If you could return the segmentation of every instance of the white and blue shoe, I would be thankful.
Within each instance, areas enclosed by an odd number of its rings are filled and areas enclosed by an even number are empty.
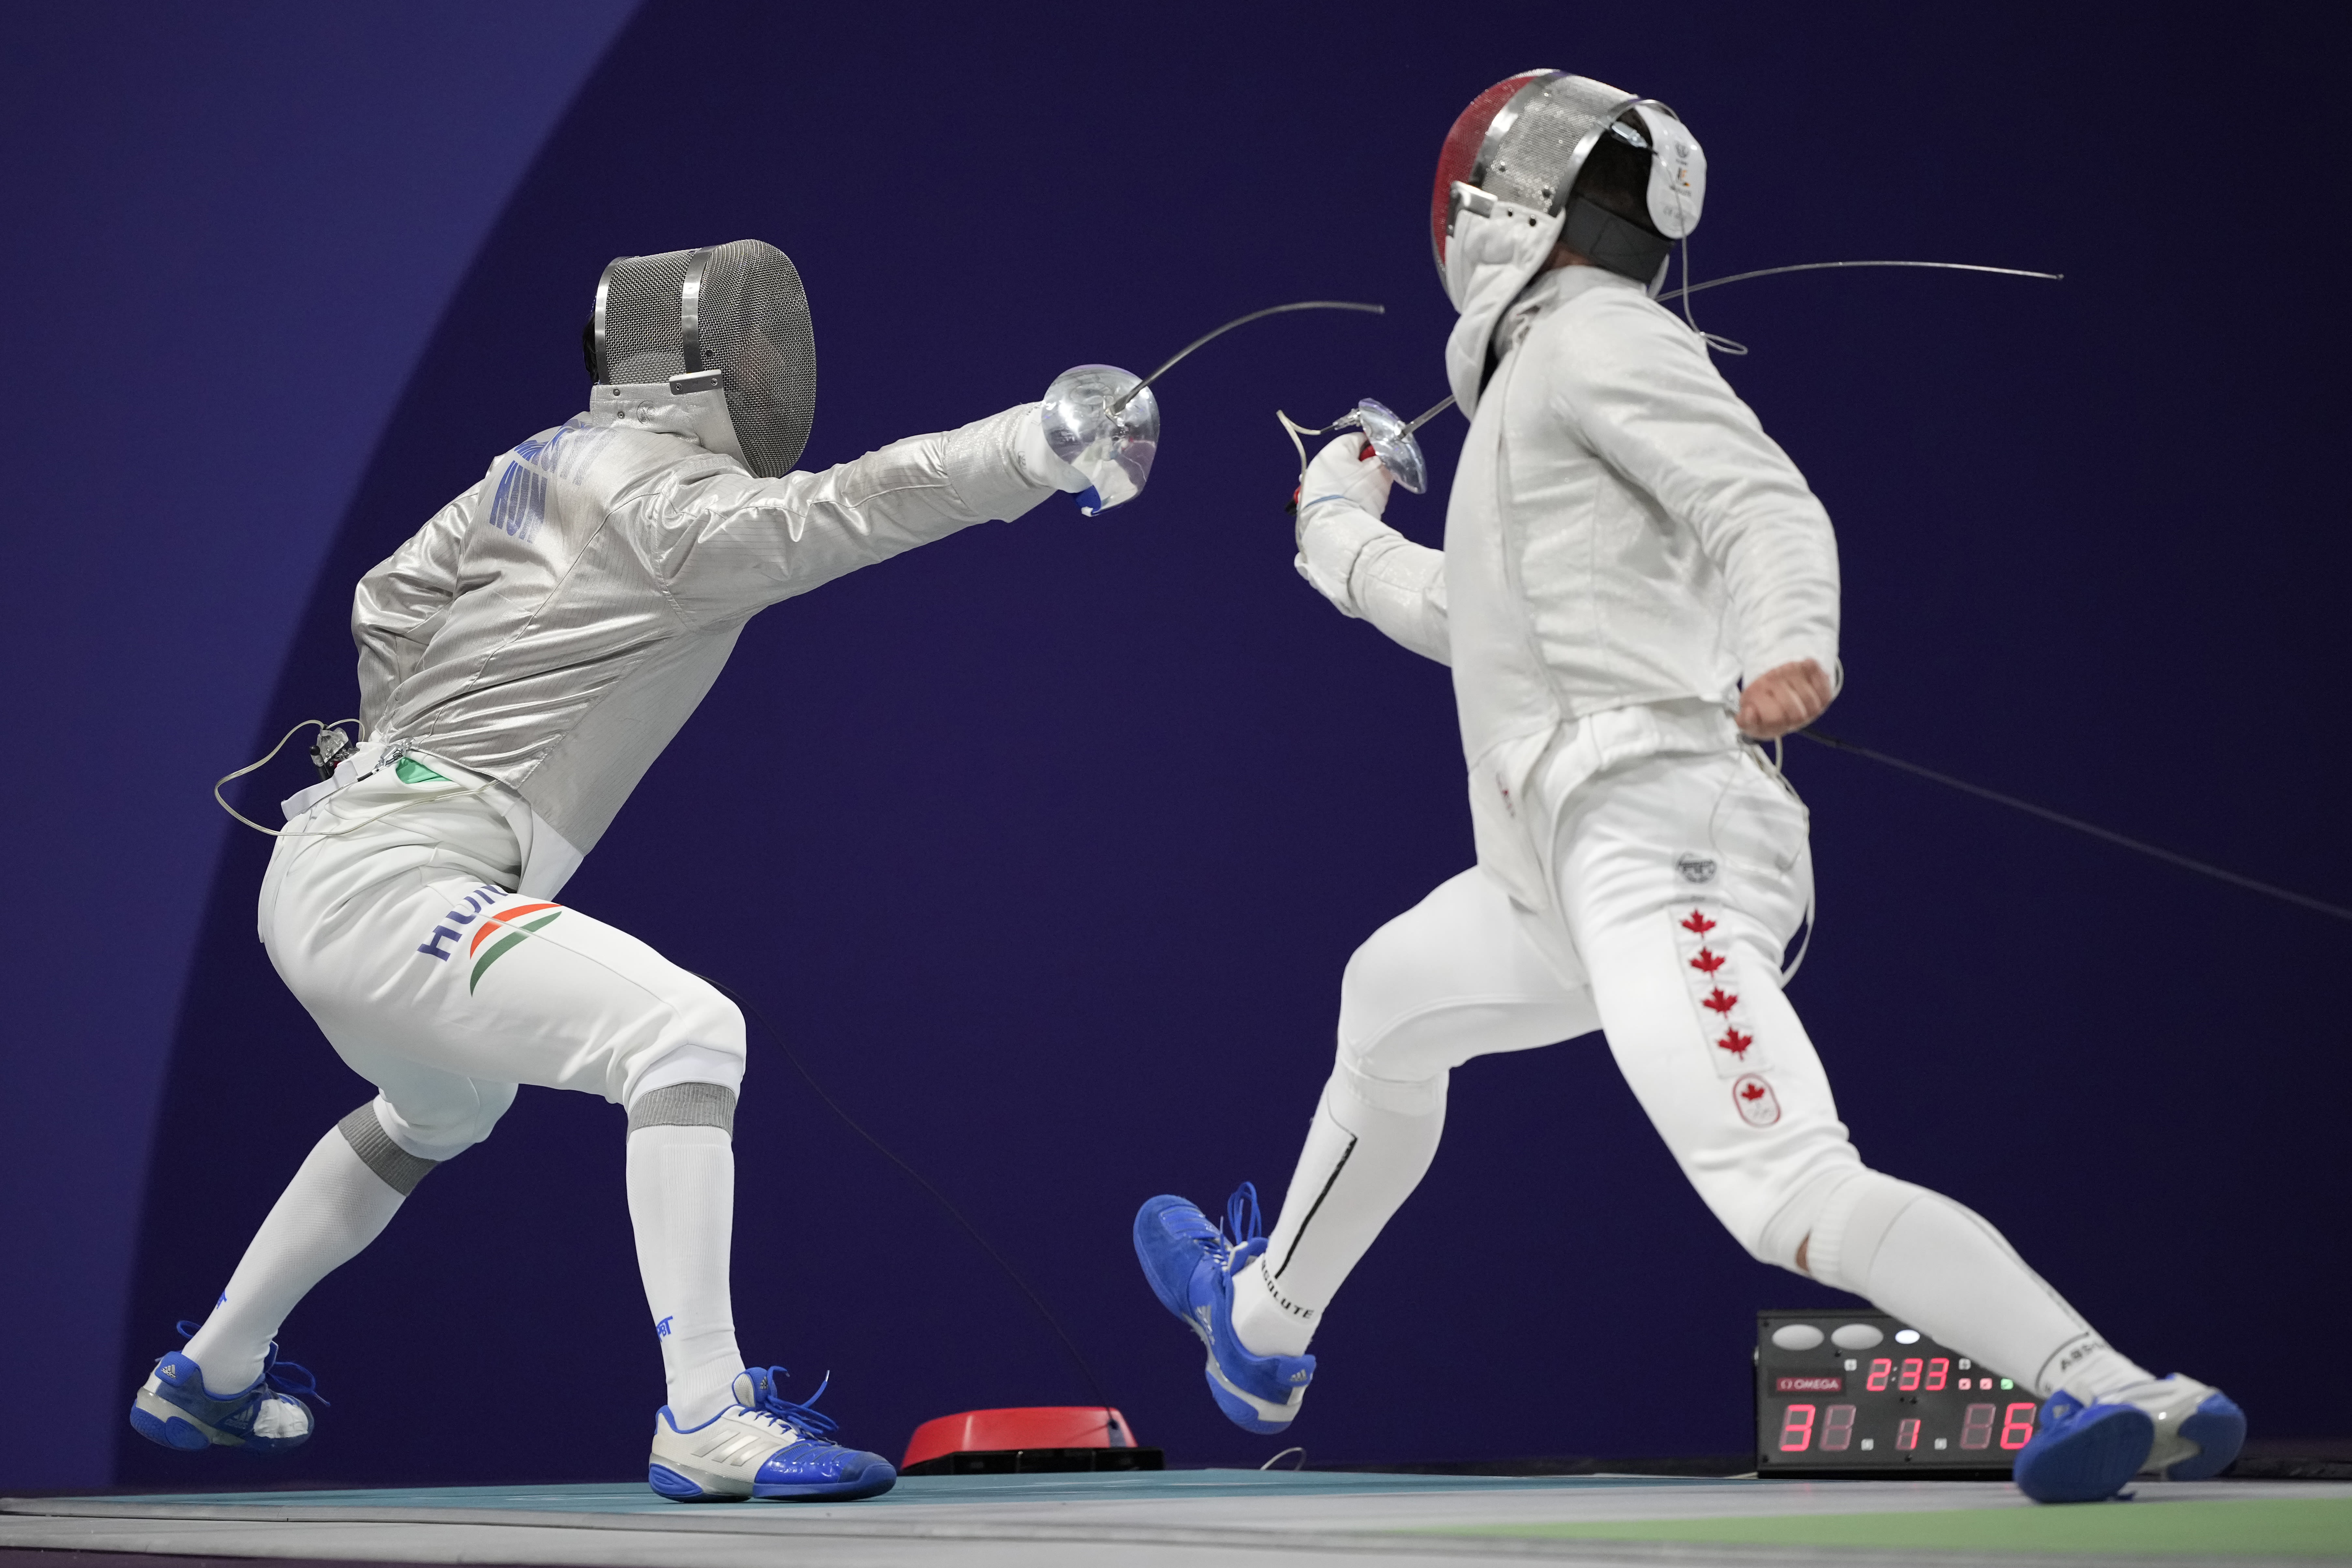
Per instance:
[[[735,1403],[698,1426],[680,1430],[668,1405],[658,1410],[648,1470],[648,1485],[663,1497],[680,1501],[763,1500],[841,1501],[875,1496],[891,1489],[897,1479],[896,1468],[877,1454],[847,1448],[827,1440],[837,1426],[832,1418],[813,1408],[830,1379],[803,1405],[785,1400],[778,1388],[783,1367],[753,1368],[738,1374],[731,1390]]]
[[[2098,1501],[2115,1495],[2137,1474],[2149,1456],[2156,1428],[2147,1413],[2129,1402],[2102,1401],[2086,1404],[2060,1390],[2044,1402],[2037,1420],[2035,1434],[2015,1459],[2011,1477],[2019,1489],[2033,1500],[2047,1503]]]
[[[215,1446],[238,1447],[258,1454],[283,1453],[307,1443],[316,1425],[313,1413],[300,1395],[328,1406],[307,1367],[279,1359],[275,1342],[268,1347],[262,1372],[251,1385],[229,1396],[215,1396],[206,1389],[200,1365],[183,1352],[173,1352],[159,1359],[149,1380],[138,1391],[129,1415],[131,1426],[142,1436],[163,1447],[194,1453]],[[176,1325],[184,1339],[194,1334],[198,1324],[184,1321]]]
[[[1178,1196],[1163,1195],[1148,1200],[1136,1215],[1132,1233],[1138,1258],[1159,1301],[1190,1328],[1208,1350],[1204,1377],[1220,1409],[1236,1425],[1257,1435],[1280,1435],[1296,1416],[1317,1365],[1314,1356],[1258,1356],[1243,1346],[1232,1326],[1234,1275],[1257,1258],[1265,1247],[1255,1186],[1244,1182],[1229,1199],[1226,1228],[1213,1225],[1196,1205]]]
[[[2017,1458],[2012,1476],[2020,1489],[2039,1502],[2095,1502],[2116,1495],[2134,1477],[2189,1481],[2215,1476],[2238,1456],[2247,1427],[2242,1410],[2210,1385],[2176,1375],[2121,1390],[2108,1398],[2087,1404],[2061,1390],[2043,1404],[2034,1436]]]
[[[2245,1439],[2247,1421],[2240,1406],[2214,1388],[2176,1373],[2160,1381],[2125,1391],[2125,1396],[2148,1415],[2154,1426],[2154,1441],[2138,1474],[2153,1479],[2198,1480],[2216,1476],[2237,1458]]]

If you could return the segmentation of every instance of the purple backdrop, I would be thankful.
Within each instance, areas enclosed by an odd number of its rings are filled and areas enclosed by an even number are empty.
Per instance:
[[[15,1387],[55,1385],[58,1367],[111,1369],[121,1357],[137,1229],[166,1068],[212,881],[226,839],[209,783],[253,754],[252,734],[286,729],[268,702],[335,527],[441,313],[536,150],[629,11],[625,0],[482,6],[433,0],[398,8],[93,4],[12,14],[0,62],[0,202],[11,241],[0,253],[11,346],[26,374],[0,437],[8,461],[12,631],[4,702],[19,756],[4,773],[5,871],[31,905],[64,907],[95,892],[108,912],[20,918],[5,943],[6,1044],[0,1051],[0,1268],[16,1331],[0,1337],[0,1377]],[[0,1438],[0,1485],[75,1485],[106,1479],[122,1415],[111,1373]],[[282,1166],[285,1138],[267,1100],[245,1102],[201,1134],[200,1182],[224,1165]]]
[[[1091,522],[1056,500],[772,612],[566,896],[751,997],[839,1096],[1018,1256],[1142,1433],[1181,1463],[1258,1462],[1274,1449],[1214,1415],[1190,1347],[1133,1274],[1126,1220],[1153,1191],[1214,1200],[1244,1175],[1277,1193],[1327,1061],[1338,971],[1354,942],[1468,859],[1446,678],[1322,605],[1288,569],[1289,455],[1271,409],[1325,419],[1367,392],[1406,408],[1435,400],[1447,310],[1427,260],[1424,182],[1445,123],[1478,87],[1539,58],[1662,95],[1706,139],[1716,180],[1699,273],[1874,255],[2050,267],[2063,284],[1892,274],[1773,279],[1700,297],[1700,321],[1756,350],[1727,368],[1838,519],[1849,592],[1841,732],[2325,896],[2351,869],[2328,788],[2345,748],[2319,708],[2349,548],[2323,458],[2340,419],[2341,302],[2291,270],[2338,237],[2307,164],[2343,131],[2319,65],[2340,43],[2261,5],[2151,31],[2137,12],[2011,7],[1948,16],[1702,5],[1678,20],[1517,5],[1297,21],[1244,9],[1092,32],[1085,43],[877,6],[813,23],[775,8],[656,5],[627,24],[492,223],[489,215],[602,36],[507,84],[480,41],[405,37],[376,62],[390,97],[443,51],[482,77],[403,134],[358,90],[333,98],[331,134],[379,146],[391,172],[337,171],[325,140],[220,132],[250,110],[123,91],[122,110],[218,139],[210,272],[107,262],[157,304],[15,436],[68,525],[38,535],[38,763],[14,770],[21,882],[109,893],[110,922],[45,916],[10,961],[23,1001],[7,1108],[29,1300],[97,1349],[73,1444],[19,1429],[0,1464],[9,1484],[257,1479],[114,1436],[129,1383],[211,1297],[302,1149],[364,1094],[279,988],[251,934],[263,841],[205,816],[205,785],[299,718],[350,710],[349,584],[509,443],[580,405],[576,331],[609,256],[757,234],[792,251],[811,286],[824,374],[812,463],[1026,400],[1075,360],[1147,365],[1227,314],[1300,296],[1383,300],[1391,315],[1262,323],[1170,377],[1163,462],[1141,503]],[[1866,1156],[1981,1208],[2128,1351],[2227,1384],[2271,1436],[2339,1429],[2346,1396],[2269,1330],[2326,1299],[2305,1209],[2347,1176],[2337,1085],[2348,1029],[2326,982],[2344,929],[1840,756],[1798,748],[1791,769],[1814,806],[1823,931],[1796,990]],[[1745,1441],[1748,1314],[1830,1294],[1748,1263],[1685,1190],[1593,1041],[1459,1072],[1448,1148],[1318,1343],[1328,1370],[1296,1435],[1313,1460],[1729,1450]],[[317,1443],[270,1474],[365,1482],[635,1475],[658,1380],[622,1211],[620,1115],[590,1100],[528,1092],[492,1142],[432,1177],[383,1242],[319,1290],[285,1335],[335,1400]],[[854,1438],[892,1452],[926,1415],[1088,1394],[1021,1300],[917,1190],[832,1121],[757,1032],[739,1137],[738,1313],[749,1353],[820,1376]],[[175,232],[187,182],[124,159],[10,196],[41,233]],[[265,28],[222,49],[269,103],[317,40]],[[305,316],[234,264],[331,231],[357,237],[304,252]],[[509,1399],[541,1411],[528,1460],[450,1435]],[[399,182],[447,230],[438,250],[384,208]],[[99,807],[110,823],[97,879],[83,837],[42,827]],[[1434,541],[1441,503],[1401,499],[1398,525]],[[304,776],[283,764],[241,798],[255,814]],[[406,334],[384,314],[387,275],[415,296]],[[137,69],[169,78],[172,41],[144,35]],[[71,252],[40,264],[102,302]],[[152,399],[133,425],[105,417],[131,385]],[[1431,427],[1442,487],[1461,426]],[[2216,80],[2263,108],[2213,116]]]

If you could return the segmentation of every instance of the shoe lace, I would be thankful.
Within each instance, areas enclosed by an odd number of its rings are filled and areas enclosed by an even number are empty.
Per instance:
[[[1244,1181],[1229,1198],[1223,1226],[1212,1223],[1203,1214],[1189,1205],[1167,1210],[1162,1221],[1173,1237],[1199,1243],[1221,1268],[1230,1267],[1234,1251],[1263,1236],[1259,1201],[1254,1184]]]
[[[1263,1238],[1264,1233],[1259,1199],[1254,1183],[1244,1181],[1228,1198],[1225,1229],[1229,1252]]]
[[[1200,1243],[1223,1265],[1230,1250],[1224,1233],[1197,1210],[1187,1206],[1183,1208],[1171,1207],[1164,1214],[1162,1221],[1171,1234],[1178,1238]]]
[[[788,1370],[782,1366],[770,1366],[759,1382],[761,1392],[756,1412],[785,1424],[806,1439],[823,1440],[837,1430],[837,1421],[813,1407],[829,1386],[830,1375],[827,1372],[817,1391],[805,1402],[796,1403],[783,1398],[779,1388]]]
[[[316,1402],[321,1407],[331,1408],[331,1402],[319,1391],[312,1372],[299,1363],[281,1360],[276,1342],[271,1342],[266,1352],[262,1377],[268,1387],[275,1393]],[[194,1321],[179,1321],[174,1327],[184,1342],[193,1337],[201,1325]]]

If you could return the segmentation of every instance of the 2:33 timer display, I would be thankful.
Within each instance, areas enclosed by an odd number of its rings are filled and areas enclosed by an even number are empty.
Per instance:
[[[1882,1312],[1759,1312],[1757,1370],[1759,1473],[1906,1469],[2003,1472],[2032,1436],[2038,1404],[2032,1394]]]

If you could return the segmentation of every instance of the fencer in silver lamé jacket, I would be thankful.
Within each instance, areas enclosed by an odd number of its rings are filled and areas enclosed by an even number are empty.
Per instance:
[[[1839,573],[1831,520],[1798,469],[1714,367],[1700,339],[1633,282],[1594,267],[1571,266],[1543,273],[1507,310],[1495,333],[1501,357],[1478,402],[1451,492],[1443,552],[1419,546],[1350,503],[1328,500],[1300,522],[1301,573],[1346,613],[1367,618],[1393,639],[1452,668],[1481,860],[1528,903],[1542,900],[1516,807],[1536,763],[1570,741],[1591,772],[1644,754],[1730,748],[1739,683],[1799,659],[1838,671]]]
[[[1034,404],[949,432],[911,437],[830,469],[761,479],[694,435],[721,394],[672,395],[666,385],[596,387],[589,411],[496,458],[480,482],[451,503],[357,584],[352,613],[366,742],[408,743],[416,752],[496,781],[499,795],[524,807],[525,890],[550,893],[596,843],[635,786],[715,681],[747,619],[766,606],[979,521],[1018,517],[1054,491]]]

